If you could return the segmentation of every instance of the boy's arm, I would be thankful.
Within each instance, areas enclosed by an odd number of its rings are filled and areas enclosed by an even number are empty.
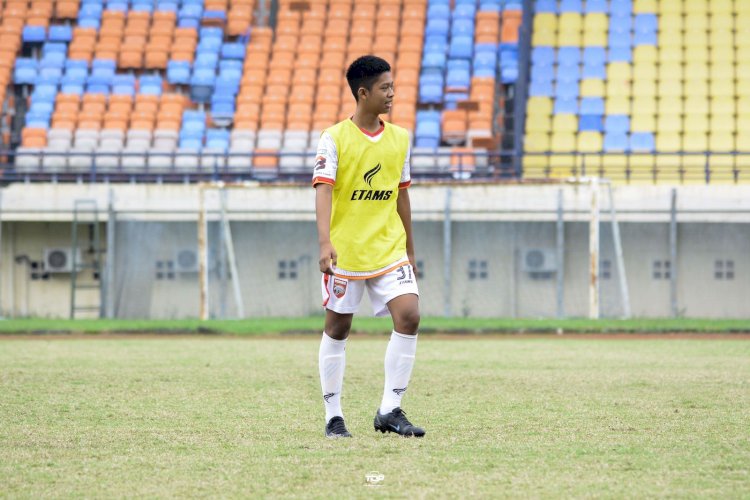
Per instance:
[[[407,256],[414,270],[416,270],[415,252],[412,232],[411,211],[409,193],[407,188],[399,189],[397,201],[397,212],[401,220],[405,230],[406,236],[406,246]]]
[[[321,272],[326,274],[333,275],[332,265],[336,265],[337,261],[337,254],[330,240],[330,224],[332,205],[332,196],[333,186],[327,183],[322,182],[315,185],[316,193],[316,218],[319,244],[320,250],[319,267]]]

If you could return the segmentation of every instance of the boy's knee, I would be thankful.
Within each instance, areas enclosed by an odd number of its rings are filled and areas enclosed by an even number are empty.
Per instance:
[[[413,335],[417,333],[420,321],[420,314],[418,308],[413,310],[405,311],[400,315],[396,325],[397,332],[409,335]]]

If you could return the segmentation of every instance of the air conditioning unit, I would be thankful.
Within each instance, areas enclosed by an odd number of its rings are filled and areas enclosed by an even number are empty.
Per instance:
[[[44,268],[45,272],[54,273],[72,273],[74,264],[72,251],[70,247],[65,248],[44,248],[43,252],[44,258]],[[80,249],[76,249],[76,261],[79,265],[82,260]]]
[[[197,251],[193,249],[181,249],[176,253],[174,261],[175,271],[179,273],[198,273],[198,258]]]
[[[549,273],[557,271],[557,260],[556,251],[553,249],[545,249],[534,248],[530,249],[525,249],[522,254],[522,269],[524,272],[535,273]]]

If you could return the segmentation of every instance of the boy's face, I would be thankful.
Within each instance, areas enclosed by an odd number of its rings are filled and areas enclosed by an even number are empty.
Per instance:
[[[394,95],[394,86],[392,74],[388,71],[381,74],[377,80],[373,84],[370,90],[360,87],[359,92],[360,102],[365,106],[367,110],[379,114],[386,114],[390,112]]]

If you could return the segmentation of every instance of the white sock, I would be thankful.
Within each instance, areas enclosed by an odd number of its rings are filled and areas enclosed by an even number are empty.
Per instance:
[[[407,388],[415,359],[417,340],[417,335],[406,335],[393,331],[385,354],[385,381],[383,397],[379,411],[381,415],[388,413],[401,405],[402,396]]]
[[[335,340],[330,337],[324,332],[322,336],[319,352],[319,370],[324,403],[326,415],[326,424],[333,416],[339,416],[343,417],[341,406],[341,394],[343,383],[345,364],[345,352],[346,340]]]

